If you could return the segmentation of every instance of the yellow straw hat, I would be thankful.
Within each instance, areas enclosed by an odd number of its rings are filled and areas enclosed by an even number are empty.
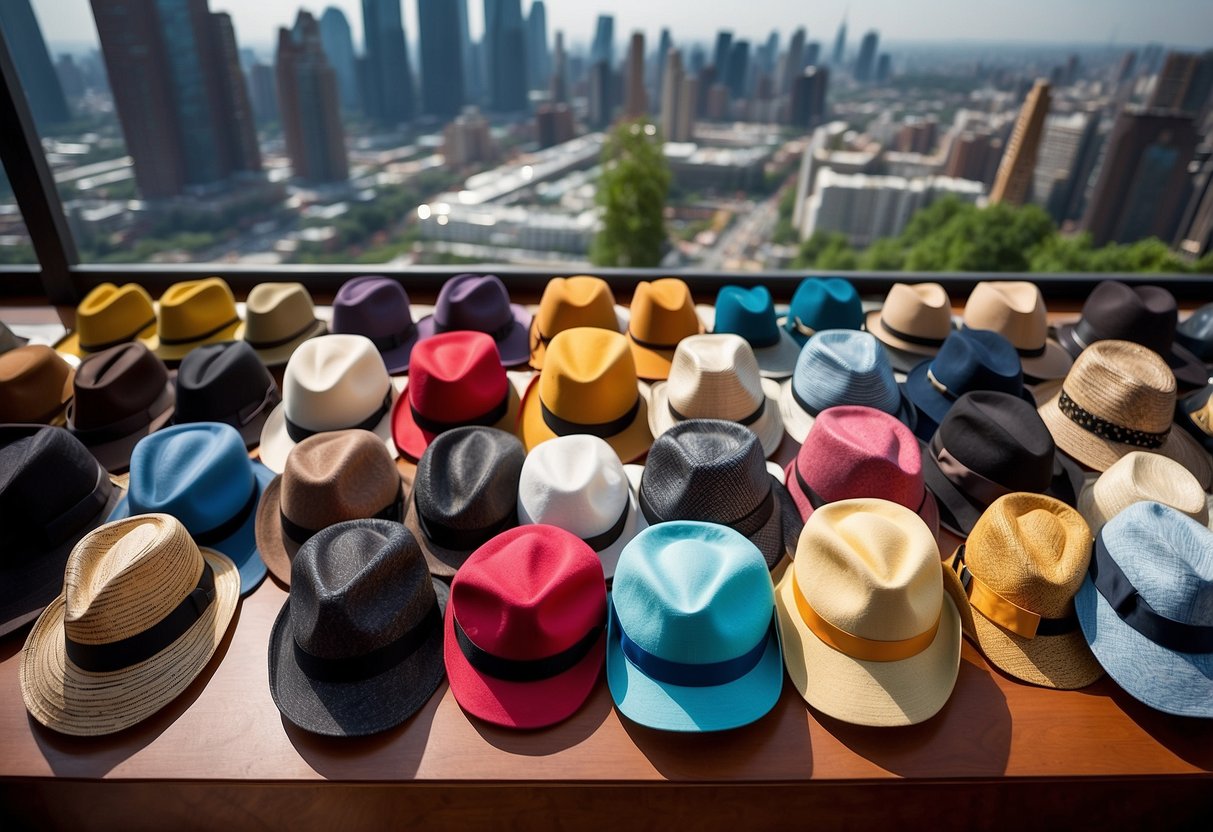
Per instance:
[[[666,379],[670,371],[675,349],[683,338],[704,332],[703,324],[696,313],[689,289],[684,281],[676,278],[665,278],[649,282],[641,282],[636,287],[630,308],[630,320],[627,334],[635,361],[637,373],[640,378],[649,381]]]
[[[555,336],[565,330],[580,327],[601,328],[617,332],[627,325],[620,320],[627,317],[620,313],[609,285],[601,278],[583,275],[569,277],[554,277],[546,284],[537,310],[532,319],[530,327],[530,365],[536,369],[542,369],[547,347]]]
[[[225,281],[216,276],[202,279],[179,282],[169,287],[160,299],[158,336],[148,344],[159,357],[172,367],[194,348],[204,344],[233,340],[240,323],[233,294]]]
[[[157,329],[156,313],[151,297],[140,285],[130,283],[119,286],[108,282],[95,286],[77,307],[75,328],[55,344],[55,349],[64,354],[83,357],[119,344],[139,340],[153,347]]]

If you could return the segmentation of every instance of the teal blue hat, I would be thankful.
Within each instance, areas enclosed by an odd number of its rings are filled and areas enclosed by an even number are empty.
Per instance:
[[[795,367],[800,345],[787,330],[779,326],[770,292],[763,285],[746,288],[732,285],[723,287],[718,294],[715,305],[713,333],[726,333],[738,335],[749,343],[757,359],[761,375],[768,378],[785,378],[791,375]]]
[[[801,346],[817,331],[831,329],[862,330],[865,322],[860,298],[855,288],[848,280],[837,277],[806,277],[799,285],[792,299],[784,328]]]
[[[773,586],[763,557],[755,545],[733,529],[705,522],[672,521],[645,528],[623,550],[615,574],[609,610],[606,666],[609,690],[620,712],[634,722],[659,730],[698,732],[725,730],[755,722],[773,708],[781,693],[783,678],[782,656],[775,618]]]

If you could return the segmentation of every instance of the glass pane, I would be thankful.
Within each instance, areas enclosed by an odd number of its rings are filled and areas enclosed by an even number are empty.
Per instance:
[[[30,237],[4,168],[0,164],[0,265],[18,265],[37,264],[37,259],[31,244]]]

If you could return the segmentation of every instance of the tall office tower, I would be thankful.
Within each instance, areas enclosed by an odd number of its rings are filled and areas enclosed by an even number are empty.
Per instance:
[[[727,71],[723,79],[733,99],[741,99],[747,96],[748,92],[747,82],[750,64],[750,43],[745,40],[738,40],[732,43],[728,60]]]
[[[254,118],[243,71],[240,66],[240,58],[234,29],[230,16],[226,13],[212,13],[210,17],[212,28],[214,57],[220,85],[221,112],[226,114],[228,121],[226,129],[220,131],[220,138],[226,142],[229,164],[232,170],[254,172],[261,170],[262,165]]]
[[[1090,233],[1096,246],[1112,242],[1127,243],[1153,235],[1168,242],[1174,239],[1189,185],[1188,166],[1194,155],[1197,139],[1193,118],[1188,114],[1131,107],[1120,112],[1108,137],[1103,161],[1080,227]]]
[[[345,14],[338,8],[329,5],[318,19],[322,44],[329,63],[337,75],[341,109],[347,113],[358,113],[361,107],[357,69],[357,62],[351,30]]]
[[[415,88],[402,19],[401,0],[362,0],[365,56],[363,107],[367,115],[383,124],[394,125],[411,120],[415,112]]]
[[[816,66],[821,64],[821,43],[818,41],[811,41],[806,44],[802,64],[802,68],[810,66]]]
[[[1143,74],[1149,75],[1158,72],[1162,65],[1164,57],[1164,50],[1161,44],[1151,43],[1144,48],[1141,55],[1140,65],[1140,69]]]
[[[627,61],[627,83],[625,99],[625,114],[627,118],[638,118],[647,114],[648,106],[646,91],[644,83],[645,51],[645,40],[643,32],[636,32],[632,33]]]
[[[1113,76],[1113,83],[1118,86],[1127,82],[1132,78],[1136,67],[1137,57],[1137,53],[1133,50],[1126,51],[1118,64]]]
[[[698,90],[698,77],[684,73],[681,86],[678,95],[678,108],[676,114],[674,132],[680,141],[693,141],[697,114]]]
[[[881,83],[887,82],[891,76],[891,54],[884,52],[879,55],[876,67],[875,76],[876,82]]]
[[[573,113],[567,104],[542,104],[536,110],[535,122],[537,143],[540,149],[551,147],[571,140],[575,136]]]
[[[1088,157],[1095,152],[1099,110],[1089,113],[1080,112],[1063,115],[1051,115],[1046,119],[1032,182],[1032,201],[1045,209],[1059,225],[1069,218],[1074,192],[1084,184],[1079,179],[1080,172],[1088,167]]]
[[[668,27],[663,27],[660,32],[658,47],[653,62],[655,66],[653,90],[650,96],[650,104],[654,111],[660,113],[664,100],[664,74],[668,55],[672,46],[672,41]]]
[[[464,86],[464,97],[467,102],[474,105],[480,104],[483,99],[483,81],[478,58],[478,46],[471,40],[468,16],[467,0],[453,0],[459,15],[462,66]]]
[[[662,77],[663,87],[660,98],[660,127],[664,138],[668,141],[685,141],[686,139],[678,135],[678,119],[680,111],[680,97],[683,85],[683,70],[680,50],[671,47],[664,62]]]
[[[465,102],[462,53],[462,40],[458,7],[447,0],[417,0],[421,83],[421,110],[423,114],[444,117],[453,117],[459,114]]]
[[[706,53],[704,48],[700,43],[696,43],[692,46],[686,68],[688,75],[700,75],[706,64]]]
[[[609,126],[613,117],[614,99],[613,93],[614,87],[611,68],[605,60],[600,60],[593,63],[590,68],[588,83],[588,116],[590,128],[597,130],[603,130]]]
[[[1213,91],[1213,50],[1198,54],[1175,52],[1168,53],[1148,104],[1149,109],[1169,109],[1197,115],[1202,114],[1210,102],[1210,96]]]
[[[873,80],[875,72],[879,39],[878,33],[874,30],[869,30],[862,38],[854,69],[854,79],[862,83]]]
[[[708,99],[710,95],[711,88],[715,86],[718,76],[716,66],[708,64],[698,73],[699,85],[698,93],[699,97],[696,108],[696,111],[699,118],[707,118]]]
[[[1027,97],[1021,109],[999,168],[990,196],[991,205],[1004,202],[1014,205],[1024,205],[1031,195],[1033,173],[1035,169],[1039,147],[1050,105],[1050,86],[1048,81],[1037,80]]]
[[[792,84],[800,74],[803,66],[806,35],[805,27],[799,27],[794,32],[791,38],[787,52],[785,53],[779,79],[779,90],[782,95],[786,95],[790,92]]]
[[[528,67],[528,78],[529,90],[543,90],[547,88],[551,72],[550,57],[547,41],[546,9],[543,0],[534,0],[530,8],[526,23],[526,55]]]
[[[810,66],[794,81],[791,89],[787,111],[787,122],[795,127],[812,128],[825,122],[827,109],[826,100],[829,77],[829,70],[825,67]]]
[[[726,85],[718,82],[709,89],[706,118],[713,121],[723,121],[729,116],[729,91]]]
[[[555,34],[555,40],[553,68],[549,86],[550,98],[553,103],[567,103],[568,97],[567,61],[564,48],[563,33],[560,29]]]
[[[600,14],[597,18],[594,37],[590,54],[590,64],[600,61],[604,61],[611,67],[614,63],[614,18],[610,15]]]
[[[845,57],[847,37],[847,28],[846,17],[844,16],[837,31],[832,55],[831,64],[837,69],[842,67],[844,63]]]
[[[1204,160],[1192,180],[1192,195],[1180,223],[1177,247],[1183,253],[1193,258],[1200,258],[1213,249],[1213,156]]]
[[[71,114],[58,76],[53,65],[37,19],[28,0],[3,0],[0,4],[0,31],[8,45],[20,81],[36,124],[42,133],[48,127],[70,121]]]
[[[255,120],[259,125],[279,120],[279,113],[275,72],[272,66],[256,61],[249,69],[249,84],[251,103]]]
[[[761,68],[763,72],[768,75],[774,77],[776,71],[779,55],[779,42],[780,38],[777,30],[772,30],[769,34],[762,50],[763,54]]]
[[[723,79],[726,73],[726,69],[732,45],[733,32],[725,30],[720,30],[717,34],[713,54],[713,60],[712,65],[715,69],[717,79]]]
[[[293,29],[280,28],[276,57],[278,92],[284,137],[294,176],[309,182],[320,183],[344,181],[348,178],[348,163],[340,114],[337,75],[327,61],[316,19],[307,11],[299,11]]]
[[[526,52],[525,29],[519,0],[484,0],[484,44],[486,51],[486,78],[488,90],[488,106],[490,110],[502,113],[521,112],[527,110]]]

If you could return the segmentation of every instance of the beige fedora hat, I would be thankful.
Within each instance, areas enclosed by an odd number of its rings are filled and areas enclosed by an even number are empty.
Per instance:
[[[941,563],[934,535],[912,509],[880,499],[851,499],[823,505],[810,516],[799,539],[796,555],[776,589],[776,604],[785,662],[792,683],[810,705],[831,717],[859,725],[888,726],[915,724],[929,719],[946,704],[958,676],[961,644],[960,606],[966,602],[958,578]]]
[[[1096,478],[1089,481],[1079,497],[1078,508],[1094,534],[1098,534],[1103,525],[1132,504],[1145,501],[1158,502],[1176,509],[1204,525],[1209,525],[1211,496],[1206,494],[1193,474],[1176,461],[1155,453],[1135,451],[1120,459]]]
[[[963,323],[966,328],[993,331],[1003,336],[1016,348],[1021,360],[1025,383],[1032,384],[1064,377],[1072,365],[1073,359],[1061,345],[1048,339],[1047,311],[1041,291],[1035,284],[1027,281],[991,281],[977,283],[964,306]]]
[[[1039,406],[1039,412],[1060,450],[1096,471],[1106,471],[1115,462],[1133,451],[1151,451],[1176,460],[1194,475],[1205,491],[1213,482],[1213,461],[1189,434],[1173,424],[1176,399],[1176,382],[1173,373],[1158,354],[1134,342],[1107,340],[1094,343],[1079,355],[1058,391]]]
[[[269,415],[262,430],[260,452],[261,461],[276,473],[283,473],[289,451],[304,438],[323,432],[350,429],[364,429],[376,434],[395,458],[398,454],[390,432],[391,408],[398,394],[376,347],[366,336],[347,334],[329,334],[305,341],[290,358],[284,374],[282,402]]]
[[[1041,686],[1073,690],[1090,685],[1104,674],[1086,642],[1076,615],[1073,600],[1087,573],[1093,542],[1090,528],[1076,510],[1053,498],[1037,494],[1015,493],[1002,496],[983,512],[966,541],[947,562],[958,575],[969,599],[969,609],[961,609],[965,631],[993,664],[1014,677]]]
[[[146,719],[176,698],[204,669],[227,631],[240,595],[239,571],[226,556],[208,549],[199,549],[178,519],[166,514],[148,514],[111,522],[92,531],[75,546],[67,563],[64,592],[43,611],[26,640],[20,662],[20,685],[26,708],[37,722],[64,734],[90,736],[114,733]]]
[[[889,348],[918,356],[931,356],[936,354],[953,328],[951,301],[945,289],[938,283],[905,284],[896,282],[890,289],[881,308],[867,314],[864,327]]]
[[[246,341],[269,368],[284,365],[298,346],[306,340],[324,334],[328,324],[316,318],[312,298],[302,283],[259,283],[249,292],[246,303],[246,320],[235,330],[234,339]]]
[[[776,380],[763,378],[752,347],[742,337],[732,334],[704,334],[684,338],[676,349],[668,380],[651,385],[652,405],[649,410],[649,423],[653,436],[657,437],[680,422],[695,418],[710,418],[738,422],[757,435],[766,457],[772,456],[780,444],[784,431],[779,405],[780,385]]]

